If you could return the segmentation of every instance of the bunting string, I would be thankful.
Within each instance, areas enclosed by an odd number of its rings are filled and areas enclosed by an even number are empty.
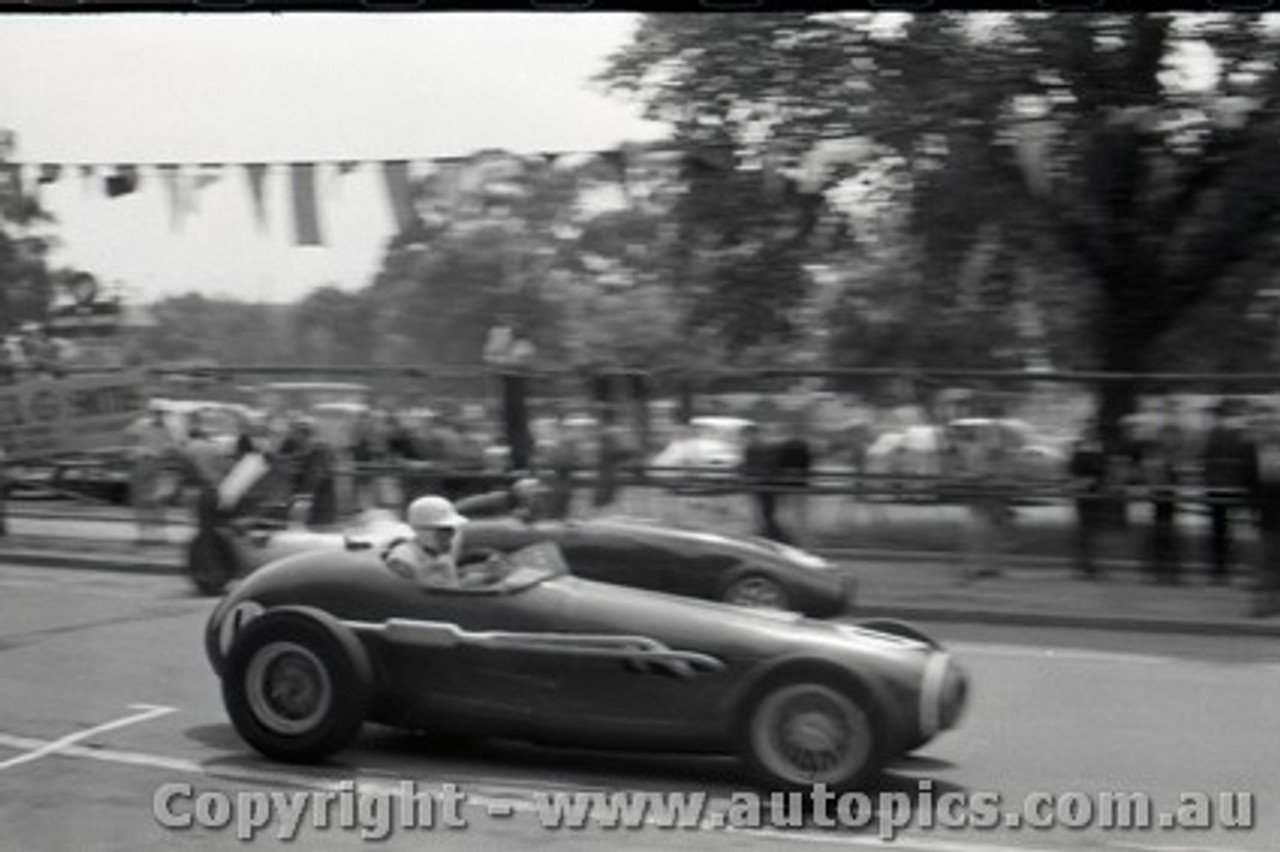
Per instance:
[[[218,183],[231,170],[243,174],[255,226],[264,233],[270,220],[266,187],[270,175],[282,175],[288,182],[293,239],[298,246],[324,245],[323,200],[336,196],[348,176],[363,171],[379,173],[390,221],[402,232],[413,227],[422,217],[504,209],[522,193],[521,184],[571,172],[585,180],[615,182],[628,198],[647,175],[681,176],[690,170],[734,170],[742,166],[728,146],[704,146],[692,151],[673,147],[668,143],[628,143],[612,150],[517,153],[488,149],[465,157],[388,159],[228,162],[29,162],[13,158],[0,148],[0,162],[10,189],[35,194],[78,173],[84,192],[115,200],[138,192],[154,180],[168,200],[171,227],[178,232],[199,209],[201,193]],[[776,155],[763,158],[768,178],[786,171]]]

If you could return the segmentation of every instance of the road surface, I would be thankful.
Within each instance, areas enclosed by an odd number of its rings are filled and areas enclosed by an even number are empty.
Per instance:
[[[385,832],[380,848],[519,849],[878,849],[892,836],[894,850],[929,852],[1083,849],[1152,850],[1273,850],[1280,847],[1280,773],[1280,645],[1265,639],[1155,636],[942,625],[934,631],[953,645],[973,673],[975,698],[965,724],[892,768],[866,800],[873,810],[841,812],[834,801],[797,808],[783,799],[753,813],[732,760],[572,752],[511,743],[461,744],[373,729],[331,765],[309,768],[274,765],[248,750],[229,723],[201,647],[201,629],[215,602],[193,596],[185,578],[0,566],[0,851],[124,850],[268,848],[296,822],[300,849],[360,849]],[[581,828],[545,824],[559,793],[685,793],[685,799],[650,800],[650,807],[697,804],[696,818],[671,828],[672,814],[647,810],[639,828],[610,828],[608,811],[592,811]],[[1166,811],[1183,818],[1182,827],[1141,829],[1101,826],[1104,793],[1148,802],[1153,820]],[[956,828],[941,824],[958,818],[983,821],[995,814],[1001,826]],[[1253,822],[1249,828],[1195,827],[1224,818]],[[1181,793],[1204,793],[1175,814]]]

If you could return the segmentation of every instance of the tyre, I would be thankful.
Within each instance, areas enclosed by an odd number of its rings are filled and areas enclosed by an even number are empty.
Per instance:
[[[790,598],[785,588],[776,580],[763,574],[748,573],[737,576],[726,585],[721,598],[724,602],[738,606],[786,610],[790,609]]]
[[[218,530],[205,528],[200,530],[193,538],[188,546],[187,559],[188,571],[194,584],[201,593],[210,596],[220,594],[226,586],[239,572],[239,560],[233,544],[225,533]]]
[[[934,649],[941,650],[942,646],[938,641],[917,627],[909,623],[891,619],[872,619],[872,620],[856,622],[857,627],[924,643]]]
[[[222,677],[223,700],[232,722],[245,741],[266,756],[282,761],[304,763],[320,761],[348,746],[356,738],[370,705],[373,687],[372,669],[365,649],[354,634],[326,613],[305,608],[272,609],[250,621],[238,634],[224,662]]]
[[[848,789],[863,785],[882,768],[885,753],[883,727],[872,704],[858,690],[813,675],[779,679],[758,691],[748,706],[739,735],[739,752],[754,777],[769,790],[806,788],[821,783],[832,789]]]

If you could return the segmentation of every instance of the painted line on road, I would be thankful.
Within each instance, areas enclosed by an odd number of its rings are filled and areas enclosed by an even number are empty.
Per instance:
[[[82,741],[106,732],[141,723],[174,712],[176,708],[164,706],[144,704],[137,704],[130,707],[141,712],[80,731],[46,743],[25,753],[0,763],[0,771],[7,770],[61,751]]]
[[[72,744],[57,750],[53,757],[88,760],[113,764],[201,775],[219,780],[324,790],[339,790],[340,783],[328,779],[289,773],[258,770],[246,767],[219,767],[188,759],[156,754]],[[0,732],[0,747],[20,749],[35,749],[51,745],[50,741]]]

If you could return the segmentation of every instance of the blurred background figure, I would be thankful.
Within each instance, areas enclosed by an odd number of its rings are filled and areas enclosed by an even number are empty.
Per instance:
[[[1184,483],[1183,466],[1185,443],[1183,432],[1172,413],[1165,413],[1155,431],[1154,439],[1144,442],[1139,469],[1140,482],[1150,502],[1151,513],[1146,556],[1147,569],[1152,580],[1159,583],[1173,585],[1181,582],[1181,564],[1180,539],[1177,525],[1178,503],[1178,489]]]
[[[762,426],[752,423],[743,428],[744,446],[740,473],[747,490],[747,497],[754,508],[753,514],[756,534],[775,541],[785,542],[789,540],[777,518],[775,482],[777,478],[775,446]]]
[[[951,453],[967,514],[964,526],[964,547],[966,555],[960,582],[969,582],[977,578],[1002,576],[1004,554],[1011,534],[1012,512],[1010,505],[1010,492],[1014,482],[1013,469],[1015,462],[1007,433],[994,420],[962,440],[948,440],[952,447]]]
[[[1210,578],[1214,583],[1223,584],[1229,582],[1234,561],[1233,520],[1243,504],[1247,469],[1252,450],[1239,418],[1239,407],[1234,400],[1223,398],[1212,410],[1212,419],[1202,452],[1202,475],[1207,497],[1210,522],[1209,554]]]
[[[571,515],[575,487],[574,474],[583,464],[583,452],[577,437],[567,423],[563,412],[558,412],[552,423],[544,462],[540,462],[538,468],[546,473],[550,487],[548,511],[551,518],[567,519]]]
[[[1107,527],[1105,498],[1108,491],[1108,459],[1101,439],[1100,425],[1095,417],[1086,422],[1078,439],[1075,443],[1069,461],[1069,471],[1076,510],[1075,559],[1076,569],[1081,577],[1094,578],[1103,574],[1098,562],[1098,548]]]
[[[218,499],[218,487],[227,471],[227,463],[231,460],[208,432],[204,430],[198,411],[191,413],[186,441],[181,444],[180,449],[184,487],[194,492],[195,514],[198,528],[211,528],[216,518]]]
[[[483,362],[498,372],[504,429],[509,455],[509,466],[513,469],[527,469],[531,468],[534,445],[529,423],[528,398],[529,372],[537,355],[536,347],[513,315],[504,313],[489,331],[483,351]]]
[[[131,505],[134,510],[138,544],[166,543],[167,539],[165,528],[166,466],[176,451],[177,443],[166,422],[163,410],[153,404],[147,416],[127,426],[124,436],[131,460],[129,491]]]
[[[1280,614],[1280,416],[1272,407],[1261,409],[1255,420],[1255,445],[1244,474],[1249,490],[1250,501],[1257,524],[1260,545],[1258,549],[1256,590],[1251,612],[1254,617],[1266,617]]]
[[[296,418],[279,450],[280,456],[286,466],[291,488],[291,504],[304,507],[303,522],[308,526],[328,526],[337,522],[337,490],[332,449],[316,436],[315,425],[307,418]]]
[[[606,509],[615,503],[621,492],[621,480],[624,467],[637,459],[638,451],[622,427],[614,423],[605,423],[602,418],[596,427],[596,437],[597,447],[595,455],[596,475],[592,498],[593,509],[598,512]]]
[[[779,508],[790,544],[802,544],[810,536],[810,504],[808,491],[814,462],[813,448],[807,433],[808,418],[803,411],[790,415],[786,436],[778,443],[774,452],[778,482],[782,487],[779,497]]]

